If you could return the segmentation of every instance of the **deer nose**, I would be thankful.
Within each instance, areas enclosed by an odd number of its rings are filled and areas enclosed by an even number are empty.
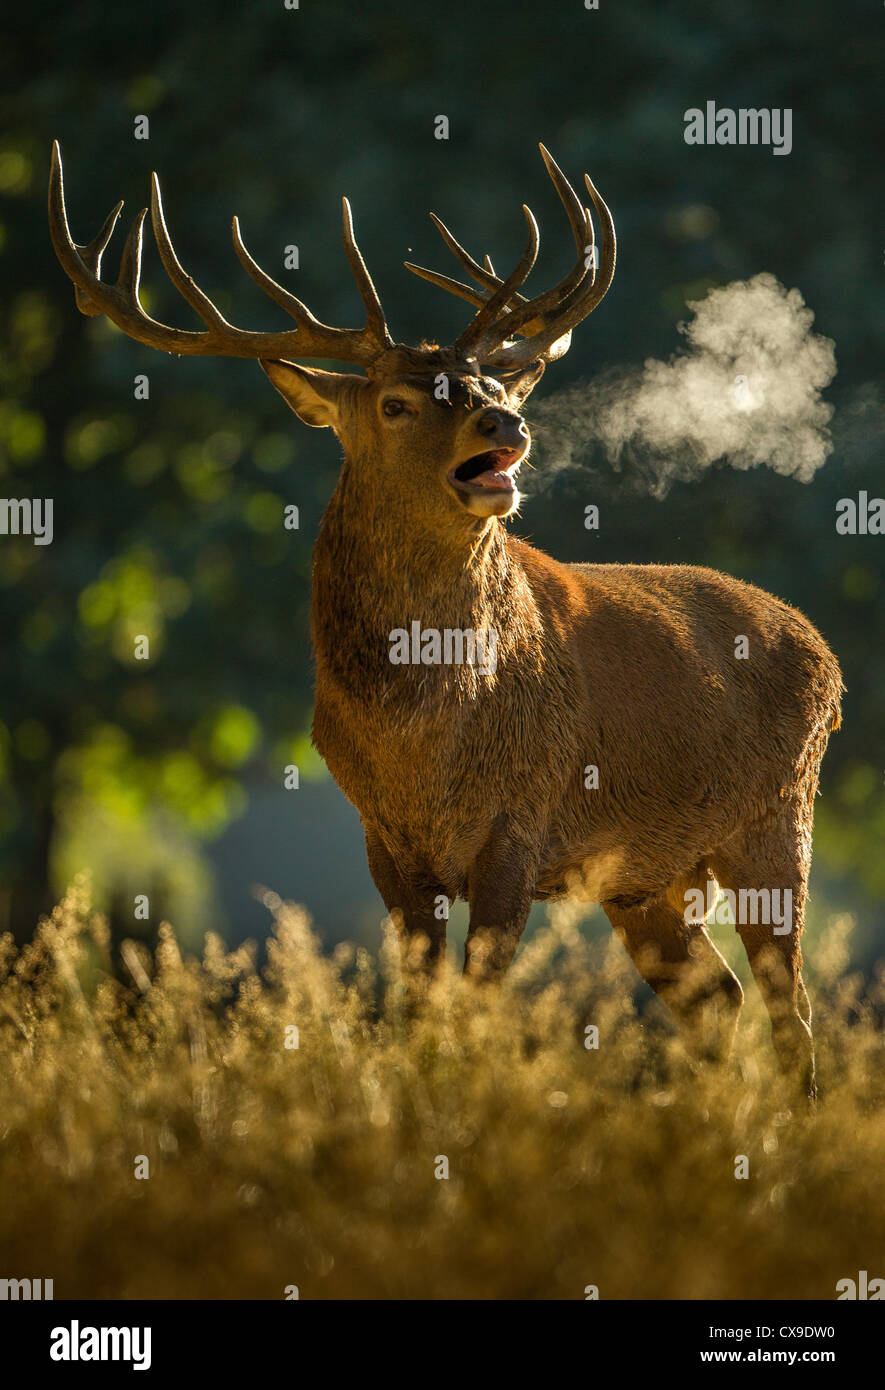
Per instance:
[[[478,433],[501,447],[521,449],[529,438],[529,430],[522,418],[515,414],[507,411],[493,408],[485,411],[477,423]]]

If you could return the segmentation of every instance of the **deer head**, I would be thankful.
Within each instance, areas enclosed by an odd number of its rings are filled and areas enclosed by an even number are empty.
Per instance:
[[[343,199],[343,242],[366,309],[366,326],[357,330],[329,327],[256,264],[244,245],[236,216],[232,225],[234,250],[249,275],[297,324],[289,331],[251,332],[232,326],[181,266],[167,230],[157,175],[152,176],[151,220],[162,263],[172,283],[206,325],[202,332],[172,328],[149,317],[139,301],[143,226],[147,208],[138,214],[126,240],[115,285],[101,280],[101,262],[123,205],[117,204],[92,242],[79,247],[71,238],[66,215],[60,149],[54,143],[49,192],[49,225],[58,260],[75,286],[77,305],[85,315],[104,315],[130,337],[155,348],[181,355],[215,355],[255,358],[295,413],[308,425],[332,428],[340,439],[349,465],[389,497],[408,505],[410,517],[425,514],[434,525],[469,526],[512,512],[520,502],[514,474],[529,452],[530,436],[520,410],[548,363],[569,349],[572,329],[597,306],[611,285],[615,264],[615,237],[611,213],[586,174],[586,187],[603,229],[601,254],[597,254],[592,217],[544,146],[540,146],[545,165],[568,217],[577,253],[575,265],[556,286],[528,300],[519,291],[535,263],[539,242],[537,223],[526,206],[527,248],[507,278],[498,277],[488,256],[483,265],[474,260],[439,219],[431,215],[443,239],[479,288],[406,262],[406,268],[472,304],[478,312],[452,346],[394,344],[380,301],[355,240],[349,203]],[[292,362],[291,357],[338,361],[362,368],[364,375],[326,371]]]

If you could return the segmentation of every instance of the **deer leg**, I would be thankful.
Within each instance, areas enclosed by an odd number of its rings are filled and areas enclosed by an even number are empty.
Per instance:
[[[815,1067],[810,1004],[801,973],[802,959],[800,941],[804,918],[811,847],[811,815],[804,801],[789,804],[773,816],[752,825],[717,850],[709,862],[718,882],[734,895],[736,924],[771,1021],[772,1041],[782,1069],[800,1091],[813,1100],[815,1093]]]
[[[711,1060],[726,1057],[730,1051],[743,998],[739,982],[701,924],[688,923],[672,903],[656,899],[650,906],[625,908],[608,901],[603,907],[615,931],[640,973],[673,1013],[700,1055]]]
[[[488,839],[470,869],[468,878],[470,917],[465,953],[464,974],[476,980],[491,981],[500,979],[513,960],[532,904],[537,873],[537,854],[508,834],[506,817],[502,814],[495,823]]]
[[[387,849],[374,827],[367,825],[365,830],[368,863],[372,877],[390,915],[399,941],[403,977],[408,993],[416,997],[423,994],[428,979],[445,954],[447,914],[440,915],[440,899],[445,896],[442,884],[416,868],[402,869]]]

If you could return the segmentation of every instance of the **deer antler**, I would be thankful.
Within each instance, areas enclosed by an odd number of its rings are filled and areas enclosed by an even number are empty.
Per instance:
[[[297,329],[269,333],[243,330],[231,325],[181,266],[166,226],[158,178],[152,175],[151,221],[162,263],[171,282],[206,325],[203,332],[174,328],[149,317],[139,300],[145,208],[138,214],[125,241],[117,282],[111,285],[101,279],[101,262],[123,205],[117,203],[94,240],[83,246],[73,243],[67,222],[60,148],[54,141],[49,189],[49,227],[58,260],[75,286],[77,306],[87,315],[103,314],[129,336],[152,347],[182,355],[219,355],[270,360],[284,357],[325,358],[370,368],[393,344],[376,290],[355,240],[350,205],[343,198],[343,242],[368,315],[364,329],[338,329],[321,323],[301,301],[280,285],[255,262],[243,243],[237,217],[232,222],[233,245],[240,262],[260,288],[295,320]],[[536,262],[539,240],[537,224],[529,208],[522,206],[528,229],[527,248],[510,276],[498,277],[488,256],[483,267],[469,255],[438,217],[430,215],[447,245],[481,289],[477,290],[447,276],[406,262],[406,268],[474,305],[479,311],[451,348],[454,355],[490,368],[520,368],[540,359],[553,361],[569,349],[571,330],[599,304],[613,280],[616,250],[614,227],[609,210],[586,174],[586,185],[603,230],[601,265],[597,271],[592,215],[543,145],[541,155],[569,219],[578,255],[575,265],[556,286],[528,300],[518,292]]]
[[[260,287],[296,321],[297,329],[270,333],[245,331],[230,324],[181,266],[166,227],[158,178],[152,175],[151,219],[159,253],[170,281],[207,326],[204,332],[184,330],[159,323],[148,315],[139,301],[143,225],[148,209],[139,212],[127,237],[116,284],[110,284],[100,279],[101,262],[123,205],[121,201],[111,212],[97,236],[84,247],[74,244],[68,226],[64,198],[63,173],[59,143],[54,141],[49,189],[49,221],[53,245],[62,267],[75,286],[77,305],[87,315],[103,314],[129,336],[152,347],[181,355],[217,355],[270,360],[288,357],[325,358],[367,367],[394,343],[388,332],[381,303],[355,240],[349,202],[343,199],[343,241],[368,316],[362,330],[339,329],[322,324],[301,301],[281,286],[257,265],[243,244],[236,216],[232,225],[234,249],[244,267]]]
[[[616,238],[610,211],[586,174],[585,183],[603,230],[601,263],[597,271],[593,223],[589,208],[584,207],[567,179],[542,143],[539,148],[552,181],[569,219],[578,255],[577,263],[555,287],[529,300],[517,292],[533,266],[537,251],[537,227],[530,211],[523,207],[530,229],[529,247],[511,276],[503,280],[495,274],[488,256],[484,267],[474,260],[437,216],[430,214],[445,243],[485,293],[437,272],[406,262],[407,269],[478,307],[479,312],[454,345],[457,352],[465,351],[487,367],[518,368],[540,359],[553,361],[569,349],[572,329],[597,306],[613,282],[616,254]],[[518,333],[522,341],[511,341]]]

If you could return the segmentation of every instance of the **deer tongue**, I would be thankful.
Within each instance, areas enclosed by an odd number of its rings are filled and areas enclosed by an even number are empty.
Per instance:
[[[454,478],[458,483],[476,488],[514,491],[514,480],[508,470],[517,456],[517,451],[509,449],[499,449],[472,456],[454,470]]]
[[[513,491],[514,483],[510,474],[502,469],[492,468],[483,472],[471,480],[474,483],[486,488],[492,488],[502,490]]]

